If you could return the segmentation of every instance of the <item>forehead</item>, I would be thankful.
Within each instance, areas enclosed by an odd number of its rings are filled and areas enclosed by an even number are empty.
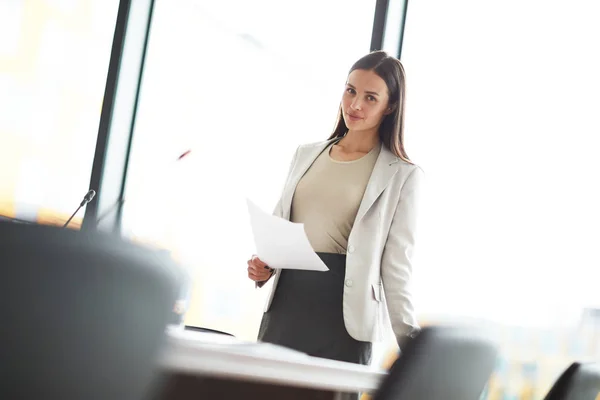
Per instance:
[[[369,91],[376,92],[382,95],[387,93],[387,86],[384,80],[380,77],[373,71],[369,70],[362,70],[358,69],[351,72],[348,77],[347,82],[358,89],[362,91]]]

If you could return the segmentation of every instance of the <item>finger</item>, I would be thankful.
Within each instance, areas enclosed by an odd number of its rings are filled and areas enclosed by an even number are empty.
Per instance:
[[[266,263],[265,263],[257,257],[252,258],[253,263],[261,268],[263,268],[268,267]]]
[[[259,282],[267,280],[270,277],[268,276],[262,276],[254,274],[253,274],[249,272],[248,275],[249,278],[254,281]]]
[[[260,274],[265,273],[263,272],[269,273],[273,270],[267,266],[258,266],[254,264],[253,263],[250,267],[255,273]]]
[[[254,263],[254,264],[258,270],[269,270],[270,272],[271,268],[268,265],[263,262],[259,262],[261,263]]]
[[[264,268],[260,268],[257,266],[253,264],[251,264],[248,269],[253,273],[256,274],[260,274],[263,270],[264,272]]]
[[[258,279],[266,279],[268,276],[269,278],[270,273],[265,271],[264,269],[262,270],[257,270],[252,267],[249,267],[248,269],[248,273],[254,277],[255,277]]]
[[[257,280],[261,278],[257,275],[257,274],[252,271],[253,270],[248,269],[248,274],[249,278],[253,280]]]
[[[249,272],[248,274],[251,279],[257,281],[265,281],[269,279],[270,278],[270,274],[258,273],[254,273],[250,271]]]

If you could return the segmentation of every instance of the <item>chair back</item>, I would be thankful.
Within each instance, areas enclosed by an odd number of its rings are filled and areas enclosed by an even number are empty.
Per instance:
[[[495,366],[497,354],[496,346],[480,332],[466,328],[452,327],[426,327],[416,337],[407,341],[400,356],[392,366],[388,375],[374,396],[374,400],[429,400],[433,399],[456,400],[475,400],[479,399]]]
[[[600,395],[600,363],[590,363],[586,364],[575,362],[568,367],[560,376],[554,384],[544,399],[549,400],[596,400]]]
[[[132,400],[142,398],[151,385],[159,349],[164,340],[167,322],[177,296],[178,267],[167,257],[112,236],[39,225],[18,224],[0,221],[0,353],[0,399],[104,399]]]

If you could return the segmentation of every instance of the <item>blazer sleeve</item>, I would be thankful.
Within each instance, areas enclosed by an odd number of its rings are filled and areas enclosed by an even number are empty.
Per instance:
[[[412,274],[413,252],[415,240],[419,194],[423,173],[419,167],[415,167],[406,180],[402,187],[399,201],[396,208],[382,257],[381,272],[382,281],[391,323],[395,335],[399,345],[402,345],[406,338],[415,336],[420,329],[415,317],[410,288],[410,282]]]
[[[273,215],[280,217],[283,217],[282,199],[284,190],[288,183],[291,173],[296,162],[299,146],[296,150],[289,167],[285,183],[284,188],[277,203],[273,212]],[[255,288],[260,288],[266,284],[272,276],[276,274],[278,270],[273,270],[272,274],[271,274],[267,280],[259,282],[255,282]]]

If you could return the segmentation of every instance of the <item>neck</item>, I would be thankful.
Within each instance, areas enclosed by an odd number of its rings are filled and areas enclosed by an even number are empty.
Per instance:
[[[359,131],[355,131],[349,130],[345,136],[338,143],[338,145],[342,146],[346,151],[351,152],[368,152],[379,143],[379,138],[378,131],[374,130],[371,132]]]

